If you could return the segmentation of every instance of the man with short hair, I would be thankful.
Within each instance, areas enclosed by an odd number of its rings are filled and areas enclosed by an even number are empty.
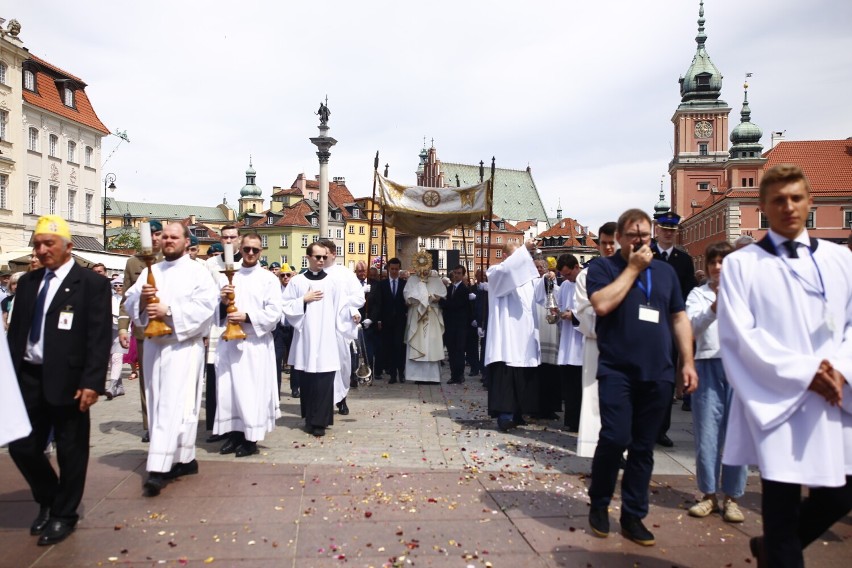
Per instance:
[[[124,295],[119,310],[119,341],[122,349],[128,349],[130,340],[129,331],[131,319],[125,307],[127,291],[135,284],[141,273],[146,266],[144,261],[138,256],[134,255],[129,257],[126,263],[123,280],[124,286]],[[142,415],[143,434],[142,439],[143,444],[149,442],[149,431],[148,408],[146,396],[146,378],[141,363],[139,369],[139,390]],[[161,238],[163,227],[161,222],[157,220],[150,220],[150,226],[152,241],[152,251],[154,255],[154,263],[160,262],[163,257],[161,250]],[[133,335],[136,340],[138,361],[142,361],[144,357],[144,344],[145,338],[143,329],[136,326],[133,330]]]
[[[280,395],[282,380],[282,373],[284,369],[284,364],[292,344],[293,334],[293,328],[282,312],[282,315],[273,333],[273,340],[275,352],[276,364],[276,373],[279,397],[280,399]],[[288,263],[284,263],[279,272],[278,277],[280,284],[280,293],[282,296],[284,292],[294,274],[292,269]],[[290,378],[291,398],[300,398],[300,387],[297,378],[291,374]]]
[[[403,291],[406,281],[400,278],[401,261],[395,257],[388,261],[388,278],[380,282],[378,286],[378,293],[372,307],[373,314],[370,319],[376,323],[381,347],[380,353],[382,360],[380,367],[390,375],[389,385],[399,381],[405,383],[405,348],[404,339],[407,320],[407,307],[404,300]]]
[[[111,319],[109,280],[81,267],[72,258],[72,246],[69,224],[57,215],[40,217],[33,232],[33,247],[43,267],[20,278],[16,292],[14,314],[8,332],[9,350],[32,429],[28,436],[9,443],[9,454],[26,480],[40,509],[30,528],[30,534],[39,535],[38,546],[47,546],[61,542],[74,531],[79,517],[77,511],[83,495],[90,450],[90,409],[104,390],[111,338]],[[44,451],[52,431],[54,435],[59,473],[55,471]]]
[[[723,458],[724,465],[759,465],[761,479],[763,536],[751,539],[750,546],[759,567],[804,567],[803,550],[852,510],[852,390],[849,385],[852,367],[852,266],[848,249],[828,241],[811,238],[805,226],[813,203],[807,178],[798,166],[783,163],[766,171],[759,187],[759,205],[770,226],[764,239],[726,256],[717,303],[717,316],[722,362],[733,391]],[[802,501],[802,485],[809,486],[808,497]]]
[[[92,264],[91,269],[92,271],[102,276],[106,276],[106,268],[104,264],[102,263],[97,263],[93,265]]]
[[[274,376],[277,368],[272,333],[281,318],[281,289],[277,278],[270,272],[259,268],[258,260],[262,250],[260,235],[249,233],[242,236],[240,251],[243,259],[240,268],[233,276],[233,284],[228,284],[223,274],[220,278],[220,321],[239,324],[247,336],[244,340],[218,341],[216,357],[217,397],[217,412],[213,435],[230,435],[220,450],[221,454],[235,453],[236,458],[258,454],[257,442],[263,440],[266,434],[274,429],[276,419],[280,414],[278,403],[279,393]],[[232,293],[236,312],[224,313]]]
[[[464,370],[465,366],[465,352],[468,331],[472,320],[470,295],[471,293],[464,281],[466,270],[463,265],[458,265],[451,270],[451,282],[446,289],[446,297],[439,300],[444,322],[444,343],[447,349],[450,371],[450,378],[447,384],[461,384],[465,382]]]
[[[621,246],[621,253],[590,264],[587,280],[589,298],[598,318],[596,326],[600,353],[597,373],[602,424],[591,472],[589,523],[595,536],[606,537],[609,532],[608,508],[616,485],[622,453],[627,449],[628,454],[622,482],[621,528],[625,537],[641,545],[650,546],[655,543],[654,535],[641,522],[648,512],[648,494],[654,459],[654,447],[665,413],[671,405],[672,386],[676,373],[676,364],[669,346],[676,342],[681,360],[684,392],[693,392],[699,379],[694,369],[692,332],[675,270],[667,263],[654,259],[650,246],[651,226],[649,215],[638,209],[630,209],[621,215],[617,224],[616,239]]]
[[[270,271],[274,274],[277,278],[281,271],[281,264],[276,261],[277,262],[272,262],[269,266]]]
[[[551,293],[555,302],[560,293],[560,287],[557,274],[549,269],[547,259],[540,255],[533,260],[540,278],[534,279],[535,293],[534,311],[538,323],[541,363],[537,369],[537,378],[539,385],[539,401],[534,418],[553,420],[560,418],[556,413],[562,411],[563,392],[558,364],[560,343],[560,320],[554,318],[558,313],[558,309],[547,308],[548,297]]]
[[[146,468],[149,473],[143,487],[145,496],[158,496],[166,480],[198,472],[195,443],[204,369],[204,338],[207,334],[219,301],[219,291],[206,270],[184,253],[189,243],[188,229],[179,223],[169,223],[162,232],[162,250],[165,260],[150,267],[157,287],[147,285],[148,268],[144,270],[134,286],[125,293],[125,305],[128,313],[133,315],[135,325],[143,330],[153,318],[162,321],[172,330],[169,335],[148,338],[142,364],[147,380],[145,387],[152,411],[149,416],[150,428],[150,443]]]
[[[573,254],[562,254],[557,261],[557,268],[563,279],[558,291],[559,323],[561,330],[557,361],[561,374],[561,398],[565,400],[564,425],[570,432],[577,432],[579,428],[583,391],[582,384],[582,372],[584,336],[577,328],[578,322],[574,314],[576,307],[575,301],[576,281],[581,269],[579,262]]]
[[[9,285],[12,273],[8,270],[0,271],[0,301],[1,301],[10,294]]]
[[[125,392],[122,379],[123,361],[124,354],[128,351],[121,347],[118,335],[118,327],[120,312],[120,306],[123,295],[123,280],[121,276],[117,276],[111,280],[112,293],[111,302],[113,322],[113,339],[108,370],[108,385],[105,392],[106,397],[108,401],[118,396],[124,396]]]
[[[318,243],[312,243],[306,248],[308,268],[305,272],[294,277],[285,289],[283,297],[284,315],[293,324],[294,336],[288,362],[293,368],[292,374],[298,374],[301,385],[300,407],[307,431],[317,437],[324,437],[327,427],[333,424],[334,392],[334,375],[340,368],[340,356],[328,356],[329,349],[333,348],[337,333],[345,333],[355,337],[358,318],[351,316],[351,307],[346,300],[346,291],[335,283],[324,271],[324,266],[329,257],[327,249]]]

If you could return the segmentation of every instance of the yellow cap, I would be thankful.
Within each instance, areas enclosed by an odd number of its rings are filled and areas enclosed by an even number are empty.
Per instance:
[[[71,242],[71,235],[68,223],[61,217],[57,215],[46,215],[40,217],[37,223],[34,231],[34,235],[45,234],[51,234],[56,235],[65,239]]]
[[[282,263],[280,270],[281,272],[288,273],[292,273],[293,271],[289,264],[285,262],[286,263]]]
[[[557,262],[556,258],[552,257],[547,257],[546,262],[547,260],[547,265],[550,270],[555,270],[557,266]]]

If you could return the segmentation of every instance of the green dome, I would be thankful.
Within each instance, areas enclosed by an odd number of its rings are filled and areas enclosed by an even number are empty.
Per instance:
[[[750,116],[751,112],[748,103],[747,95],[748,83],[744,85],[745,92],[743,105],[741,113],[741,122],[731,131],[730,138],[732,145],[728,153],[732,159],[741,158],[752,158],[761,156],[763,147],[760,143],[762,135],[762,130],[755,124],[750,121]]]
[[[679,79],[682,102],[697,100],[713,100],[718,99],[721,93],[723,76],[711,60],[705,49],[705,44],[707,37],[704,31],[704,13],[702,0],[700,6],[698,24],[698,35],[696,36],[697,50],[692,62],[685,75]]]
[[[240,191],[240,195],[244,198],[253,197],[262,198],[262,190],[255,183],[256,173],[250,158],[250,164],[246,171],[246,183]]]

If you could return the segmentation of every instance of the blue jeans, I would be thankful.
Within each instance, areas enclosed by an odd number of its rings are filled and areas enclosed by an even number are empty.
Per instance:
[[[696,367],[699,378],[699,386],[692,396],[692,412],[696,453],[697,482],[700,491],[706,494],[715,494],[720,487],[725,495],[735,498],[743,496],[747,475],[747,466],[731,466],[722,464],[722,453],[732,395],[732,389],[727,381],[721,358],[696,359]]]

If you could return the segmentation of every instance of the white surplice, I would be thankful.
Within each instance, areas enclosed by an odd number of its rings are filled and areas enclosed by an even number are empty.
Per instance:
[[[243,432],[247,440],[256,442],[264,439],[265,433],[273,431],[276,418],[280,416],[276,365],[272,333],[282,316],[281,286],[275,275],[256,264],[251,267],[242,266],[233,276],[235,303],[237,310],[248,315],[251,322],[240,324],[247,336],[246,340],[219,341],[216,352],[217,408],[213,433]],[[219,284],[223,286],[228,282],[223,275]]]
[[[3,395],[0,399],[0,445],[4,445],[29,435],[31,431],[31,426],[14,369],[5,333],[0,333],[0,374],[0,385]]]
[[[406,379],[412,381],[440,383],[440,363],[444,357],[443,334],[445,329],[442,312],[438,304],[439,300],[446,297],[447,290],[436,271],[432,272],[425,282],[416,273],[410,276],[403,291],[403,296],[408,307],[406,333],[407,352],[406,369]]]
[[[848,380],[852,380],[852,256],[846,247],[820,240],[812,258],[807,247],[799,247],[799,259],[787,259],[785,253],[771,254],[755,243],[725,257],[717,308],[717,315],[723,362],[727,377],[734,390],[722,462],[732,465],[758,464],[763,478],[775,481],[836,488],[846,483],[845,475],[852,475],[852,387],[844,383],[842,407],[830,406],[821,395],[807,389],[824,358]],[[820,273],[825,291],[825,302],[821,294]]]
[[[594,457],[601,426],[597,376],[598,358],[599,354],[595,329],[596,323],[596,315],[588,297],[586,285],[588,268],[584,268],[577,276],[574,289],[574,316],[580,322],[576,329],[584,336],[582,366],[582,398],[580,420],[578,432],[577,455],[581,457]]]
[[[159,301],[170,308],[172,315],[164,319],[174,332],[169,336],[146,338],[142,364],[145,380],[150,438],[147,466],[148,472],[168,472],[175,462],[186,463],[195,459],[195,444],[203,383],[204,351],[203,337],[208,334],[213,317],[219,303],[219,291],[206,269],[186,255],[175,261],[163,261],[152,265]],[[125,307],[137,326],[145,327],[149,320],[145,311],[140,312],[142,286],[147,282],[147,267],[126,294]]]
[[[485,365],[503,361],[508,367],[538,367],[541,362],[539,339],[539,328],[533,307],[534,301],[534,288],[533,281],[539,276],[531,256],[525,246],[520,246],[500,264],[488,267],[487,274],[489,287],[488,330],[485,353]]]
[[[560,319],[559,324],[561,328],[560,339],[558,351],[558,365],[564,365],[583,366],[583,353],[584,337],[578,328],[574,326],[573,321]],[[560,287],[557,299],[560,312],[570,310],[575,314],[576,308],[575,300],[576,282],[565,280]]]
[[[365,296],[363,287],[354,273],[342,265],[335,264],[325,269],[329,277],[333,279],[334,285],[344,290],[345,298],[344,302],[349,306],[349,318],[356,315],[365,302]],[[334,403],[338,403],[348,396],[350,386],[352,367],[352,354],[351,347],[353,340],[357,338],[357,326],[354,338],[350,331],[337,334],[337,349],[341,364],[339,370],[335,373],[334,388]]]
[[[206,363],[212,365],[215,363],[216,351],[218,342],[221,335],[225,331],[225,326],[220,324],[218,316],[212,322],[208,339],[208,343],[206,357]],[[223,271],[225,267],[223,255],[220,254],[209,258],[204,261],[204,265],[210,274],[215,285],[221,289],[221,279],[225,278]],[[241,265],[241,260],[237,260],[234,267],[237,271]]]
[[[533,281],[535,293],[534,292],[535,306],[535,318],[538,323],[541,364],[557,365],[559,357],[560,335],[561,331],[559,321],[554,324],[547,323],[546,317],[550,311],[545,308],[547,297],[545,285],[546,278],[539,277]],[[558,297],[560,286],[554,279],[553,284],[553,290],[554,298]]]

